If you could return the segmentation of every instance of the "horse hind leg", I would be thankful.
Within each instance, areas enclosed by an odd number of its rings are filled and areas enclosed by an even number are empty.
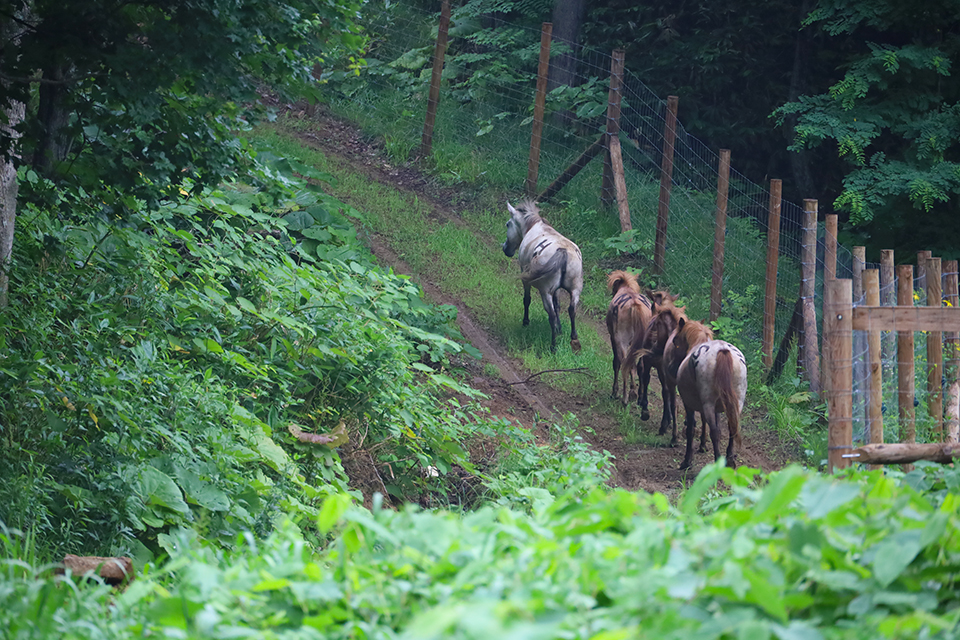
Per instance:
[[[529,308],[531,300],[531,285],[524,283],[524,296],[523,300],[524,308],[524,312],[522,324],[524,326],[528,326],[530,321],[529,320]]]
[[[651,366],[647,357],[638,358],[637,371],[639,377],[637,397],[637,403],[641,410],[641,420],[644,421],[648,420],[650,416],[648,406],[648,390],[650,378],[650,372]]]
[[[720,432],[718,420],[718,415],[715,404],[705,404],[701,414],[708,427],[714,451],[715,461],[718,461],[720,457]],[[692,439],[693,434],[691,431],[690,435]]]
[[[698,449],[698,453],[706,453],[706,443],[708,427],[706,422],[701,416],[701,422],[702,424],[701,429],[700,444]]]
[[[695,414],[685,402],[685,409],[686,415],[685,419],[686,447],[685,456],[679,470],[687,469],[692,465],[693,459],[693,443],[695,432],[696,419]]]
[[[575,292],[571,292],[570,304],[568,308],[568,313],[571,325],[571,347],[574,353],[579,353],[581,347],[576,327],[576,311],[579,301],[579,295]],[[631,387],[632,385],[632,377],[631,379]]]

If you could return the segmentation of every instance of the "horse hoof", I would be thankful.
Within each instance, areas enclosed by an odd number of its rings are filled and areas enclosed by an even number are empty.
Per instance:
[[[644,408],[641,412],[641,416],[640,416],[642,421],[646,421],[648,420],[650,416],[649,411],[645,410]]]
[[[698,453],[702,453],[701,454],[706,452],[706,448],[703,446],[702,446],[698,448]]]
[[[670,442],[670,447],[677,447],[678,445],[678,441],[676,438],[672,438]]]
[[[729,468],[734,469],[737,467],[737,463],[735,458],[728,458],[726,461],[726,466]]]
[[[661,426],[658,432],[658,435],[664,435],[667,431],[667,427],[665,426]]]
[[[689,469],[691,465],[691,461],[689,461],[685,460],[678,469],[683,470]]]
[[[576,340],[571,340],[571,347],[573,352],[576,353],[580,353],[581,349],[581,345],[579,340],[575,339]]]

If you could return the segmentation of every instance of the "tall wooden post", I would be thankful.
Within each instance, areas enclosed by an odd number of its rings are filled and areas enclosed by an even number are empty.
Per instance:
[[[927,376],[928,412],[933,420],[933,429],[936,441],[943,442],[943,400],[942,393],[943,359],[943,346],[942,333],[938,331],[930,331],[927,335]],[[942,307],[941,259],[930,257],[926,263],[926,281],[927,307]]]
[[[880,281],[881,289],[881,305],[886,306],[896,306],[896,290],[895,277],[894,250],[881,250],[881,257]],[[891,378],[893,371],[892,363],[895,359],[896,347],[896,337],[893,331],[883,331],[882,336],[882,346],[884,366],[884,378]]]
[[[837,264],[837,246],[838,218],[837,214],[828,214],[825,219],[824,256],[824,280],[825,282],[836,278]]]
[[[538,171],[545,105],[547,83],[549,72],[549,64],[552,30],[552,23],[545,21],[542,26],[539,63],[534,110],[534,117],[531,138],[531,142],[526,183],[526,195],[532,198],[537,194]]]
[[[855,304],[862,304],[864,293],[864,286],[862,274],[865,269],[865,246],[854,246],[852,252],[852,270],[853,292],[853,299]]]
[[[825,372],[831,379],[827,393],[829,420],[828,447],[828,463],[830,472],[849,466],[849,460],[842,457],[846,453],[851,453],[852,447],[852,281],[848,279],[834,279],[824,282],[824,354]]]
[[[730,164],[731,153],[729,149],[721,149],[719,157],[718,183],[716,205],[716,216],[712,276],[710,307],[710,321],[715,321],[720,315],[722,308],[722,288],[724,272],[725,232],[728,200]]]
[[[949,332],[945,335],[947,358],[946,366],[947,388],[945,406],[945,441],[955,443],[960,439],[960,370],[960,358],[958,336],[958,332]],[[960,295],[958,295],[958,261],[952,260],[944,262],[944,295],[950,308],[956,309],[960,304]]]
[[[449,0],[443,0],[436,44],[435,48],[431,81],[428,99],[427,111],[421,143],[420,156],[424,158],[429,156],[431,152],[436,114],[439,98],[441,78],[447,41],[450,13]]]
[[[883,443],[882,396],[881,336],[881,331],[871,330],[867,337],[868,349],[867,364],[868,386],[866,418],[870,444]],[[879,271],[875,269],[863,270],[863,285],[865,297],[866,306],[880,306],[880,284]]]
[[[932,252],[929,250],[923,250],[917,252],[916,286],[917,290],[925,294],[926,290],[926,268],[927,260],[932,257]]]
[[[804,199],[801,293],[803,318],[802,347],[801,352],[804,378],[809,382],[811,392],[818,397],[821,390],[820,369],[815,298],[817,230],[818,204],[816,199]]]
[[[766,275],[762,343],[762,355],[764,368],[769,371],[773,363],[773,348],[775,329],[777,276],[780,230],[782,182],[778,179],[771,179],[770,184],[770,192],[767,237]]]
[[[903,442],[912,443],[916,442],[915,431],[915,409],[914,405],[915,387],[914,338],[912,331],[897,331],[897,340],[898,400],[900,424]],[[897,270],[898,281],[897,292],[897,306],[913,306],[913,267],[909,265],[898,265]]]
[[[668,224],[670,199],[672,187],[672,178],[678,104],[678,96],[668,96],[665,126],[659,200],[654,253],[655,270],[660,274],[664,273],[665,249]]]
[[[858,331],[853,336],[853,351],[854,355],[853,366],[853,373],[854,387],[863,391],[868,385],[868,368],[867,357],[868,345],[866,333]],[[854,246],[852,250],[852,272],[853,302],[855,306],[864,304],[864,289],[863,272],[865,268],[865,246]]]
[[[601,202],[605,205],[612,203],[615,197],[615,180],[610,149],[610,143],[613,138],[618,136],[620,129],[620,117],[622,93],[621,89],[625,56],[624,49],[617,49],[612,53],[611,64],[611,71],[608,96],[608,110],[607,108],[604,164],[601,194]]]

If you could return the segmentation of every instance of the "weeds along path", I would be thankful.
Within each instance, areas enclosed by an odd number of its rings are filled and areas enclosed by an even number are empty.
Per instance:
[[[583,437],[596,449],[611,452],[616,471],[610,484],[632,490],[641,489],[674,495],[713,455],[698,454],[694,468],[687,472],[677,470],[684,450],[667,446],[668,437],[656,437],[661,411],[659,382],[651,380],[651,420],[641,423],[635,405],[629,414],[604,393],[602,399],[550,386],[546,375],[526,380],[534,372],[503,345],[504,338],[477,319],[477,312],[455,291],[448,290],[429,268],[418,269],[409,264],[386,235],[372,232],[364,239],[380,263],[408,276],[421,286],[431,302],[454,305],[458,311],[458,324],[466,339],[484,354],[481,363],[467,362],[471,385],[490,396],[485,404],[493,414],[518,421],[535,430],[542,427],[542,420],[552,424],[567,414],[577,415]],[[500,252],[500,240],[477,232],[458,213],[478,204],[470,191],[441,187],[410,166],[396,166],[387,160],[380,144],[367,138],[355,125],[324,112],[311,116],[302,111],[288,109],[279,132],[286,138],[294,138],[303,146],[321,152],[338,171],[355,174],[377,186],[383,194],[418,206],[426,212],[426,234],[450,224],[470,231],[474,246],[489,252]],[[744,418],[744,447],[741,463],[769,470],[780,468],[788,459],[773,433],[755,427],[762,417],[748,413]],[[588,332],[600,337],[607,350],[602,357],[609,357],[609,342],[600,311],[578,313],[578,328],[582,338]],[[366,206],[343,180],[331,190],[334,195],[364,211]],[[531,330],[535,330],[535,315],[543,315],[537,298],[531,308]]]

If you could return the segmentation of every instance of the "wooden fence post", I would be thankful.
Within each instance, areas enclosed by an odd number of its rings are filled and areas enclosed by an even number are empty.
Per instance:
[[[881,259],[880,281],[881,287],[881,304],[885,306],[896,306],[895,268],[894,263],[894,250],[881,250]],[[884,379],[891,378],[893,371],[893,363],[896,351],[896,337],[893,331],[883,331],[882,336],[882,358],[884,362]]]
[[[435,47],[431,82],[428,99],[427,111],[422,138],[420,153],[420,157],[427,157],[431,154],[433,136],[437,107],[439,98],[441,78],[445,54],[450,16],[450,7],[449,0],[443,0],[437,38]]]
[[[545,105],[547,83],[549,72],[549,64],[552,30],[552,23],[545,21],[542,25],[538,73],[531,140],[526,183],[526,195],[532,198],[537,194],[538,171]]]
[[[665,124],[660,188],[655,242],[654,261],[655,270],[660,274],[664,274],[664,268],[666,237],[668,225],[670,199],[672,187],[672,178],[678,105],[678,96],[668,96]]]
[[[728,200],[730,164],[731,153],[729,149],[721,149],[719,157],[718,184],[717,190],[715,232],[711,291],[710,306],[710,321],[715,321],[720,315],[722,308],[722,287],[724,272],[725,231]]]
[[[884,443],[882,412],[882,377],[881,354],[881,331],[870,330],[867,337],[868,349],[867,365],[868,387],[866,418],[870,444]],[[875,269],[863,270],[863,285],[866,306],[880,306],[880,294],[879,271]]]
[[[610,143],[613,138],[618,136],[620,131],[621,91],[625,54],[624,49],[617,49],[612,53],[606,122],[605,148],[607,152],[604,157],[604,163],[601,194],[601,202],[605,205],[609,205],[615,197],[615,181],[610,150]]]
[[[865,246],[854,246],[852,252],[852,270],[853,292],[853,299],[855,304],[862,303],[864,292],[864,286],[862,274],[865,269]]]
[[[914,405],[915,387],[914,339],[912,331],[897,331],[898,403],[902,442],[912,443],[916,442],[915,433],[915,409]],[[913,306],[913,265],[898,265],[897,270],[898,279],[897,288],[897,306]]]
[[[835,279],[837,270],[837,244],[838,218],[837,214],[828,214],[825,219],[824,256],[824,281]]]
[[[768,371],[772,368],[773,360],[773,347],[775,331],[777,273],[779,252],[782,182],[778,179],[771,179],[769,205],[767,239],[766,274],[762,342],[762,355],[764,368]]]
[[[943,347],[942,332],[936,331],[930,331],[927,335],[927,376],[928,412],[933,420],[933,430],[936,436],[936,441],[943,442],[943,398],[942,394],[943,366]],[[940,308],[942,305],[941,258],[930,257],[926,263],[926,278],[927,306]]]
[[[834,279],[824,282],[824,343],[823,347],[825,370],[831,381],[827,393],[829,420],[828,445],[828,472],[847,467],[850,461],[842,456],[852,450],[852,281],[848,279]]]
[[[945,437],[945,442],[956,443],[960,438],[960,376],[957,371],[960,367],[960,355],[957,350],[960,346],[957,332],[949,332],[945,335],[947,358],[946,366],[947,388],[947,396],[945,406],[945,418],[946,422]],[[950,308],[956,309],[960,304],[960,295],[958,295],[958,261],[954,260],[944,262],[944,295]]]
[[[804,378],[809,382],[811,392],[818,397],[821,391],[819,355],[815,298],[818,202],[814,199],[804,199],[801,293],[803,317],[802,347],[801,352]]]
[[[925,295],[926,289],[926,268],[927,260],[932,257],[932,252],[928,250],[921,250],[917,254],[916,284],[916,288]]]

